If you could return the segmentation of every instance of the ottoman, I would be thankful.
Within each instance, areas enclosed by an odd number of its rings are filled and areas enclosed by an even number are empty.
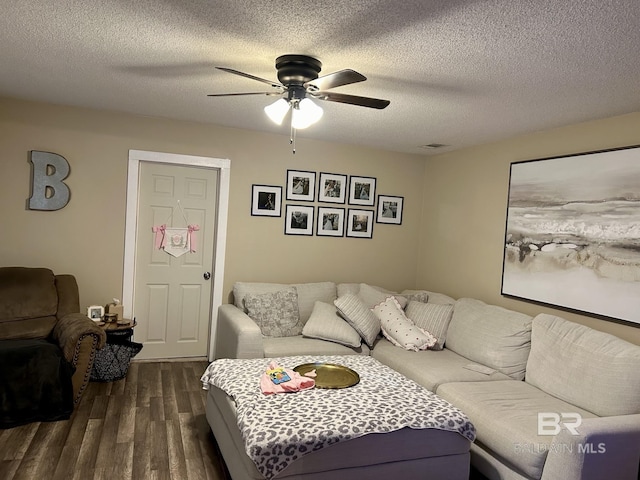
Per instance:
[[[259,377],[272,359],[231,360],[227,359],[214,361],[202,377],[203,384],[207,389],[206,416],[233,480],[290,479],[321,480],[328,479],[370,480],[395,478],[410,479],[469,479],[470,443],[475,437],[475,430],[464,414],[432,393],[370,357],[350,356],[312,357],[305,356],[276,359],[281,365],[289,367],[311,362],[324,362],[343,365],[353,369],[360,375],[360,384],[341,390],[316,389],[300,392],[265,396],[259,389]],[[411,408],[406,406],[417,398],[425,400]],[[293,437],[284,439],[278,435],[286,431]],[[274,451],[273,458],[265,457],[265,450]],[[394,410],[393,405],[403,405],[403,410]],[[303,455],[301,445],[308,446]],[[385,418],[384,410],[391,414]],[[386,391],[384,385],[391,385]]]

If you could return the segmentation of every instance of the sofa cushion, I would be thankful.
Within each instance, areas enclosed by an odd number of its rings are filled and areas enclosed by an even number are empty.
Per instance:
[[[298,294],[298,308],[301,321],[305,323],[311,315],[315,301],[318,300],[328,303],[332,303],[337,297],[336,283],[332,282],[321,282],[294,284],[290,285],[275,283],[237,282],[233,286],[234,304],[235,306],[247,313],[244,299],[247,294],[256,294],[271,293],[277,291],[286,289],[292,286],[295,287]]]
[[[313,338],[329,341],[356,348],[360,346],[361,342],[361,338],[357,331],[352,327],[338,314],[335,305],[319,301],[316,301],[311,315],[309,319],[306,323],[302,331],[303,336]]]
[[[362,283],[338,283],[337,286],[337,296],[340,297],[348,293],[351,293],[357,295],[359,294]],[[373,285],[369,285],[374,289],[380,292],[392,294],[396,293],[381,287]]]
[[[383,302],[391,296],[394,296],[402,308],[406,307],[407,302],[406,298],[397,294],[389,292],[384,292],[377,289],[378,288],[362,283],[360,287],[358,295],[366,306],[371,309],[375,306]]]
[[[517,380],[523,380],[531,343],[531,317],[522,313],[509,310],[498,306],[488,305],[478,299],[462,298],[455,303],[453,315],[447,332],[446,343],[447,348],[471,360],[496,369]]]
[[[357,295],[349,293],[340,297],[333,302],[337,308],[340,314],[359,334],[368,346],[371,347],[380,332],[381,327],[379,318],[367,307]]]
[[[482,446],[493,455],[504,460],[517,471],[528,478],[540,478],[553,437],[549,435],[538,435],[538,413],[551,412],[559,414],[565,412],[579,413],[583,418],[594,418],[593,414],[577,408],[573,405],[556,398],[524,382],[510,380],[490,382],[470,382],[448,383],[440,385],[437,390],[437,395],[447,400],[466,413],[476,428],[477,434],[476,443]]]
[[[393,344],[406,350],[410,350],[414,351],[425,350],[435,344],[437,340],[434,336],[418,327],[409,319],[406,316],[400,304],[394,296],[389,296],[386,300],[375,306],[372,310],[380,320],[383,335]]]
[[[531,352],[528,359],[526,382],[537,387],[554,396],[601,416],[623,415],[640,413],[640,347],[613,336],[561,318],[546,314],[539,314],[533,321]]]
[[[292,337],[269,337],[263,339],[264,357],[269,358],[277,358],[300,355],[347,355],[360,354],[369,355],[369,349],[363,342],[359,347],[355,348],[350,347],[333,342],[299,336]],[[295,368],[295,365],[290,366]]]
[[[435,344],[429,348],[435,350],[442,350],[444,346],[447,332],[453,311],[453,306],[430,303],[423,303],[419,301],[409,301],[405,311],[408,318],[417,326],[433,335],[437,340]]]
[[[299,318],[297,293],[295,287],[290,287],[286,289],[270,293],[258,294],[247,294],[244,298],[249,317],[254,320],[260,328],[262,335],[269,337],[287,337],[301,334],[303,326]]]
[[[513,381],[508,376],[494,370],[491,374],[483,374],[468,368],[473,362],[451,351],[446,348],[440,351],[429,350],[416,352],[408,351],[393,345],[386,338],[380,338],[376,342],[371,352],[372,356],[387,365],[420,384],[434,393],[440,384],[451,382],[509,380]]]

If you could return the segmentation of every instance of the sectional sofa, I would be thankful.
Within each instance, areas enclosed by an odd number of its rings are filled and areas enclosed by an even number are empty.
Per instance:
[[[476,428],[477,436],[471,447],[471,464],[489,479],[593,480],[607,478],[637,480],[640,461],[640,346],[552,315],[540,314],[534,317],[469,298],[455,299],[436,292],[411,290],[397,294],[364,284],[307,283],[292,285],[238,282],[234,286],[234,303],[219,307],[216,346],[216,358],[281,357],[295,355],[370,355],[445,399],[466,413]],[[401,308],[411,324],[431,333],[427,350],[420,333],[407,343],[415,331],[401,330],[402,338],[394,334],[395,328],[370,327],[372,308],[382,303]]]

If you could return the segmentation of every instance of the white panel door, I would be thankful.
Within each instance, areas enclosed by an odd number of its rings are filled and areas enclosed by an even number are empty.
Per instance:
[[[217,169],[146,162],[142,161],[139,170],[138,221],[136,229],[136,251],[133,311],[138,325],[134,331],[134,338],[145,345],[137,358],[143,359],[206,356],[208,350],[210,309],[211,305],[213,256],[215,236],[218,173]],[[195,224],[200,228],[194,233],[196,245],[195,252],[189,252],[177,257],[156,246],[153,228],[163,226],[170,228],[184,228]]]

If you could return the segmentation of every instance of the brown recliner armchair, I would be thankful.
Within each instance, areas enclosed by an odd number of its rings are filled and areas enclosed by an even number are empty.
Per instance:
[[[42,339],[60,347],[63,357],[76,369],[71,378],[74,405],[78,404],[89,380],[96,351],[104,346],[106,339],[105,332],[83,313],[80,312],[78,285],[73,275],[56,275],[48,268],[0,267],[0,341],[14,340],[21,341]]]

